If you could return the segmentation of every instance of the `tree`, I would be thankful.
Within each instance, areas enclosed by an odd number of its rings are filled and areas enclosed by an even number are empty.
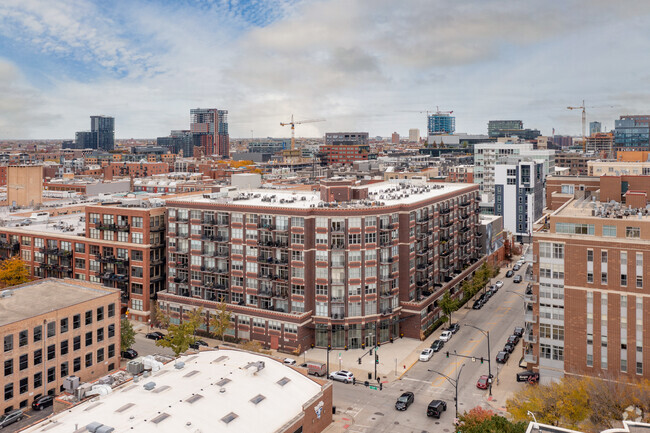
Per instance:
[[[224,341],[224,334],[230,329],[231,325],[231,313],[227,309],[227,305],[225,302],[221,302],[219,306],[215,315],[211,315],[209,323],[209,327],[210,331],[218,335],[223,343]]]
[[[190,320],[179,324],[170,324],[167,335],[162,339],[155,341],[157,346],[169,348],[174,352],[176,358],[178,358],[180,354],[188,350],[191,343],[193,343],[194,339],[193,333],[195,329]]]
[[[251,341],[247,341],[240,346],[244,350],[258,353],[262,351],[262,346],[260,345],[262,344],[257,341],[249,340]]]
[[[513,423],[504,417],[497,415],[493,412],[480,407],[476,407],[471,410],[459,416],[459,422],[456,428],[456,432],[471,433],[525,433],[527,426],[527,422],[521,422]]]
[[[135,331],[131,323],[128,319],[124,318],[121,321],[120,339],[121,345],[121,350],[124,351],[132,347],[135,342]]]
[[[200,327],[205,324],[205,320],[204,311],[202,307],[192,310],[188,315],[189,319],[186,323],[191,331],[192,339],[192,344],[195,340],[196,329]]]
[[[448,291],[444,293],[444,294],[439,304],[443,312],[448,318],[450,326],[452,323],[452,313],[457,310],[459,304],[458,300],[451,297]]]
[[[160,308],[156,300],[151,303],[151,325],[155,327],[158,326],[158,327],[167,328],[169,325],[169,317]]]
[[[14,256],[5,260],[0,263],[0,284],[3,287],[9,287],[25,283],[30,281],[29,271],[20,257]]]

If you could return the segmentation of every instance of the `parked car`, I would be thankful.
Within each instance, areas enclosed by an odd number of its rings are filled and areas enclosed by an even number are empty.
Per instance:
[[[484,296],[486,300],[491,298],[496,291],[493,290],[493,286],[490,286],[483,295]]]
[[[454,323],[450,325],[446,328],[446,329],[454,334],[460,329],[460,327],[458,323]]]
[[[451,331],[443,331],[440,336],[439,339],[445,342],[449,341],[452,338],[453,334]]]
[[[307,368],[308,374],[317,376],[322,377],[326,375],[327,371],[326,364],[312,361],[308,361],[308,362],[301,364],[300,367]]]
[[[487,389],[488,387],[488,383],[489,379],[488,375],[482,375],[478,380],[476,386],[480,389]]]
[[[516,378],[517,382],[528,382],[532,380],[532,381],[537,382],[539,379],[539,373],[531,371],[532,370],[525,370],[527,371],[520,372],[516,374]]]
[[[516,335],[512,335],[508,338],[507,342],[512,344],[515,346],[517,345],[520,339],[520,337]]]
[[[404,392],[397,400],[395,406],[397,410],[403,411],[407,410],[410,405],[414,402],[414,394],[411,392]]]
[[[503,350],[511,354],[514,350],[515,346],[514,345],[510,343],[506,343]]]
[[[208,345],[205,341],[201,340],[197,340],[190,344],[190,348],[194,349],[195,350],[199,350],[199,346],[208,347]]]
[[[22,419],[24,415],[23,411],[21,409],[17,409],[1,415],[0,416],[0,429],[8,426]]]
[[[443,347],[444,345],[444,341],[440,340],[435,340],[430,346],[433,351],[436,352],[440,351]]]
[[[522,264],[518,263],[514,265],[513,269],[515,272],[520,270],[521,269],[521,265]]]
[[[340,381],[346,383],[352,383],[354,380],[354,376],[351,372],[344,370],[339,370],[341,371],[336,371],[331,373],[329,377],[331,380]]]
[[[512,270],[508,270],[506,273],[505,277],[510,278],[514,275],[514,272]]]
[[[35,399],[32,404],[32,408],[35,410],[42,410],[53,405],[54,396],[50,395],[43,395],[45,396],[40,396]]]
[[[156,340],[160,340],[164,338],[164,334],[160,332],[156,331],[154,332],[147,333],[145,337],[149,339]]]
[[[472,309],[478,310],[478,309],[482,308],[483,304],[483,302],[481,298],[480,298],[473,302]]]
[[[295,360],[291,358],[284,358],[283,363],[289,365],[296,365],[296,360]]]
[[[432,400],[429,404],[427,408],[427,417],[434,417],[439,419],[443,412],[447,410],[447,403],[441,400]]]
[[[509,357],[509,353],[505,351],[499,351],[496,357],[496,362],[499,363],[506,363]]]
[[[515,335],[519,337],[519,338],[523,337],[524,332],[524,328],[522,327],[515,327],[513,333],[513,335]]]
[[[499,281],[501,280],[497,281],[496,281],[495,285],[498,290],[500,288],[503,287],[503,281]]]
[[[134,359],[138,357],[138,352],[131,348],[130,348],[126,350],[122,352],[121,353],[121,357],[127,359]]]
[[[422,361],[429,361],[432,357],[434,353],[434,350],[430,348],[426,348],[420,353],[419,360]]]
[[[513,280],[514,283],[521,283],[523,280],[522,276],[520,275],[516,275]]]

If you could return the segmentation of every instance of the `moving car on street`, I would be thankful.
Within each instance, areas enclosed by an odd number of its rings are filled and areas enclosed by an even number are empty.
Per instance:
[[[164,338],[164,334],[160,332],[156,331],[155,332],[151,332],[146,334],[145,337],[148,339],[156,340],[160,340]]]
[[[427,408],[427,417],[434,417],[439,419],[443,412],[447,410],[447,403],[441,400],[432,400],[429,404]]]
[[[507,278],[511,278],[514,274],[515,273],[511,270],[508,270],[505,275]]]
[[[477,382],[476,386],[480,389],[487,389],[488,387],[488,382],[489,378],[488,375],[482,375]]]
[[[397,400],[395,406],[397,410],[403,411],[407,410],[410,405],[414,402],[414,394],[411,392],[404,392]]]
[[[336,371],[331,373],[329,377],[332,380],[343,382],[347,384],[348,383],[352,383],[354,380],[354,376],[351,372],[344,370],[339,370],[341,371]]]

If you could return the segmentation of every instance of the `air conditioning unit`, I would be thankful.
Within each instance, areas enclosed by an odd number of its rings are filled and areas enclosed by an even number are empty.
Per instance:
[[[130,374],[135,375],[141,374],[144,370],[144,366],[142,362],[133,360],[128,362],[127,363],[127,370]]]
[[[63,387],[65,391],[71,394],[74,394],[75,390],[80,387],[80,378],[74,375],[65,378],[63,382]]]

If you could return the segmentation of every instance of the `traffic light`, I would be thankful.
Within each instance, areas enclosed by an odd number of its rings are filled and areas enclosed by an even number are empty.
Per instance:
[[[480,363],[483,364],[484,363],[484,359],[482,356],[480,359]]]
[[[332,348],[331,345],[328,345],[327,349],[329,353],[330,350],[331,351]]]
[[[449,358],[449,351],[447,351],[446,354],[446,358]]]
[[[373,349],[371,348],[368,353],[370,356],[373,354]]]
[[[375,354],[375,363],[378,364],[379,364],[379,358],[377,354]]]
[[[361,365],[362,361],[361,363],[361,358],[358,358],[358,364]]]

